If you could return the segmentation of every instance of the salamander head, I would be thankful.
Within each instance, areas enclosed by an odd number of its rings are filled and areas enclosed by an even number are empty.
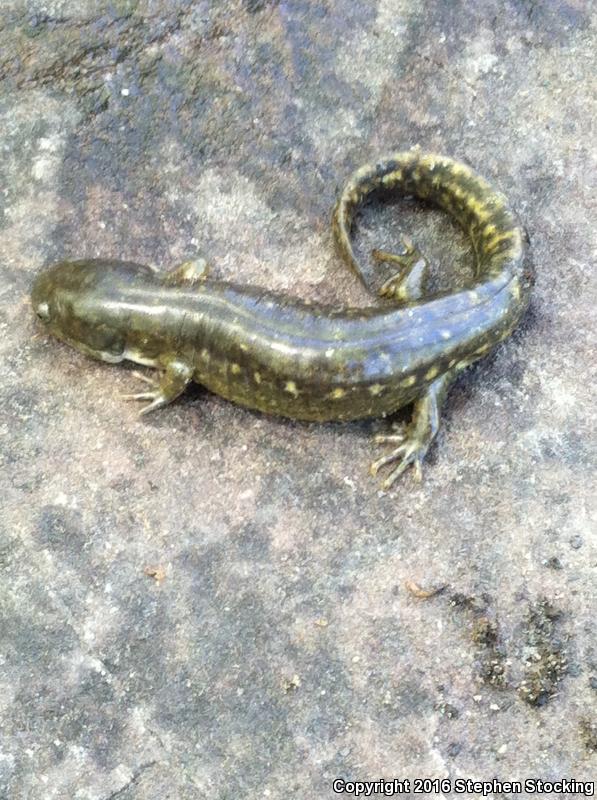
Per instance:
[[[135,278],[143,268],[138,265],[96,260],[57,263],[41,274],[34,282],[31,293],[31,299],[34,312],[50,333],[90,356],[109,362],[117,362],[122,360],[125,347],[126,323],[121,308],[110,302],[115,286],[121,284],[124,278],[128,283]]]

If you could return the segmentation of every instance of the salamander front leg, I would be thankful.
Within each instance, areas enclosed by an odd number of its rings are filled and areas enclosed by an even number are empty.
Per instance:
[[[207,262],[204,258],[200,257],[183,262],[172,270],[168,272],[161,278],[164,285],[175,286],[192,287],[205,281],[208,277],[210,268]]]
[[[121,397],[127,400],[147,400],[151,401],[148,405],[144,406],[139,413],[144,415],[169,404],[184,392],[192,378],[193,369],[183,362],[177,361],[171,361],[163,372],[159,381],[155,381],[151,378],[138,372],[132,374],[152,387],[149,391],[132,394],[126,394]]]
[[[414,404],[412,422],[400,432],[397,428],[395,433],[386,435],[382,434],[375,437],[377,443],[390,443],[399,445],[393,450],[370,465],[371,475],[376,475],[381,467],[395,462],[399,462],[382,484],[382,489],[389,489],[397,479],[409,466],[413,465],[417,479],[422,480],[422,463],[429,448],[439,429],[441,407],[450,385],[454,379],[453,373],[448,372],[431,383],[424,394]]]
[[[404,252],[397,254],[376,250],[372,250],[372,257],[379,262],[385,262],[399,265],[400,269],[383,284],[379,291],[380,296],[402,303],[412,302],[422,299],[428,272],[428,262],[418,249],[414,245],[410,238],[404,235],[401,238]]]

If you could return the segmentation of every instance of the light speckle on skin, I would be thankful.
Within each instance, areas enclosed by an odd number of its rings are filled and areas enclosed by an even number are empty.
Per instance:
[[[295,397],[299,397],[299,391],[294,381],[287,381],[285,385],[285,391]]]
[[[336,400],[341,399],[346,396],[346,392],[344,389],[340,388],[336,388],[330,393],[329,398]]]
[[[241,372],[241,368],[239,364],[235,363],[232,363],[230,368],[232,373],[234,374],[238,374]]]
[[[393,186],[402,180],[402,171],[401,169],[389,173],[383,177],[382,182],[386,185]]]
[[[207,348],[203,348],[200,353],[200,358],[204,360],[209,360],[210,356],[210,354]]]
[[[257,384],[260,384],[262,379],[260,374],[257,370],[255,373],[254,371],[254,379]]]
[[[495,233],[490,240],[486,243],[485,248],[485,254],[489,254],[493,253],[500,244],[505,241],[511,241],[513,237],[513,232],[508,231],[505,233]]]
[[[416,382],[416,378],[413,374],[407,378],[401,381],[400,385],[404,387],[408,387],[413,386]]]
[[[384,387],[380,384],[374,384],[369,387],[369,392],[374,396],[376,396],[380,394],[384,389]]]
[[[435,378],[439,373],[439,368],[434,366],[434,367],[430,368],[426,374],[425,377],[426,379],[431,380]]]

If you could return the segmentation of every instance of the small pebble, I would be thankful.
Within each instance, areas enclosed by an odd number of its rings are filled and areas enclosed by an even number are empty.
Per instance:
[[[583,540],[581,536],[577,534],[577,535],[572,536],[569,541],[570,546],[571,548],[576,550],[581,548],[583,544]]]

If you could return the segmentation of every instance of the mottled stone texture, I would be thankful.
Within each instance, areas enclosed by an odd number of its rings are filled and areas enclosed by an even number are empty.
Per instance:
[[[1,318],[0,797],[12,800],[184,800],[192,798],[328,798],[333,777],[594,778],[597,647],[595,634],[594,417],[595,26],[588,1],[352,0],[3,0],[0,22],[0,312]],[[528,229],[538,278],[532,308],[520,330],[494,356],[465,373],[450,395],[442,432],[421,485],[408,476],[388,495],[366,473],[378,424],[304,425],[261,417],[196,390],[168,409],[144,420],[119,398],[134,382],[129,370],[93,363],[37,331],[27,300],[29,284],[44,265],[62,257],[111,256],[168,266],[202,252],[219,275],[335,302],[366,303],[366,294],[333,255],[328,217],[339,185],[361,162],[416,144],[465,160],[508,194]],[[360,248],[392,247],[405,229],[434,260],[437,285],[458,283],[471,261],[462,236],[438,213],[403,203],[370,206],[360,221]],[[425,600],[407,582],[444,591]]]

